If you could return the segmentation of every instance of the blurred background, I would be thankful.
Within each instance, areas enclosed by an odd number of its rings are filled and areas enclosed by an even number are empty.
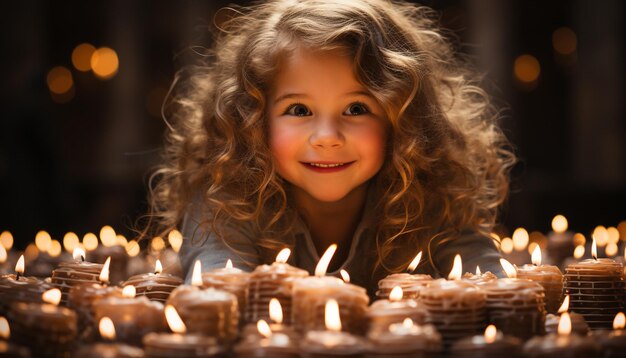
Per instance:
[[[134,221],[146,211],[147,180],[152,169],[159,163],[165,125],[160,115],[162,102],[177,70],[194,59],[193,46],[210,46],[209,31],[218,9],[230,3],[246,4],[246,1],[220,1],[112,0],[106,1],[0,1],[1,26],[0,39],[1,62],[0,71],[0,231],[11,231],[17,249],[32,241],[39,230],[46,230],[58,241],[70,230],[81,236],[89,232],[98,232],[103,225],[112,225],[117,232],[132,238]],[[503,208],[501,233],[509,236],[514,229],[522,226],[529,231],[548,232],[553,217],[560,213],[568,219],[570,229],[588,236],[597,226],[616,227],[626,218],[626,123],[624,116],[624,1],[595,1],[442,1],[433,0],[421,2],[439,11],[441,22],[460,52],[467,55],[485,76],[485,86],[503,113],[502,125],[520,160],[513,170],[511,197]]]

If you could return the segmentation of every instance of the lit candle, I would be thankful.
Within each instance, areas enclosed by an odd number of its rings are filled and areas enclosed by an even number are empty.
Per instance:
[[[165,303],[171,292],[177,287],[183,283],[182,278],[162,272],[162,266],[160,261],[156,260],[154,272],[133,276],[123,283],[122,286],[126,286],[131,285],[135,287],[138,296],[146,296],[149,300]]]
[[[279,333],[288,335],[291,339],[296,340],[300,338],[298,333],[290,326],[284,324],[284,317],[282,307],[280,303],[276,298],[271,298],[269,305],[269,316],[272,323],[269,323],[269,327],[273,333]],[[257,336],[257,338],[261,338],[263,336],[258,329],[258,325],[248,324],[243,331],[243,337],[253,336]]]
[[[100,233],[100,240],[102,244],[97,246],[95,249],[88,252],[88,260],[97,263],[104,263],[107,258],[111,257],[110,278],[110,282],[114,284],[118,284],[127,278],[127,272],[129,257],[124,246],[120,245],[116,233],[112,227],[107,225],[101,228]]]
[[[387,330],[383,330],[378,332],[370,331],[367,336],[370,344],[369,352],[367,356],[371,358],[385,358],[389,357],[400,358],[425,357],[433,357],[440,356],[442,349],[441,337],[438,333],[433,325],[420,325],[416,324],[409,318],[405,318],[402,322],[389,325]]]
[[[462,276],[462,280],[466,281],[480,287],[485,283],[497,280],[499,278],[489,271],[482,273],[478,265],[474,274],[467,272]]]
[[[237,297],[240,313],[241,321],[242,325],[244,322],[243,318],[246,312],[247,306],[248,285],[251,275],[251,274],[233,266],[232,262],[229,258],[224,268],[216,269],[202,274],[203,287],[207,288],[211,287],[217,289],[223,290],[231,293]]]
[[[238,344],[234,348],[234,357],[239,358],[269,357],[275,358],[296,358],[300,357],[296,341],[292,340],[290,336],[286,334],[273,331],[265,320],[258,320],[257,327],[258,335],[248,335]]]
[[[0,315],[7,315],[13,302],[23,302],[42,303],[42,293],[52,288],[51,285],[34,277],[27,277],[23,275],[25,267],[24,258],[22,254],[15,265],[15,274],[8,274],[0,277],[0,308]]]
[[[25,347],[20,346],[13,343],[9,342],[10,334],[10,328],[9,324],[7,320],[4,316],[0,316],[0,357],[27,358],[31,357],[30,356],[29,350]]]
[[[390,324],[402,323],[405,318],[409,318],[413,322],[419,324],[424,324],[426,319],[427,312],[423,307],[419,305],[417,301],[412,299],[403,299],[403,291],[400,286],[396,286],[391,292],[388,299],[375,301],[371,306],[368,313],[369,323],[369,330],[368,335],[374,335],[378,332],[388,332]]]
[[[80,283],[71,287],[68,296],[68,307],[76,311],[78,317],[79,339],[86,342],[92,341],[97,338],[96,324],[94,308],[95,303],[102,299],[109,297],[123,297],[121,287],[102,285],[98,283]]]
[[[527,341],[523,348],[524,352],[528,358],[553,358],[558,356],[560,358],[580,358],[597,357],[600,353],[600,347],[590,336],[582,336],[575,334],[571,334],[571,323],[569,315],[566,311],[561,317],[556,334],[552,333],[544,336],[536,336]]]
[[[51,280],[52,284],[61,290],[62,294],[62,299],[61,303],[65,305],[67,304],[67,296],[69,293],[71,287],[80,283],[99,283],[100,281],[99,277],[103,267],[103,264],[97,264],[85,261],[85,251],[78,247],[74,249],[73,256],[74,260],[70,262],[64,262],[59,264],[58,268],[52,271],[52,276]]]
[[[546,333],[556,333],[561,314],[569,311],[569,302],[570,300],[569,295],[566,295],[564,299],[562,304],[558,310],[558,315],[552,314],[548,314],[546,317],[546,321],[545,325],[546,329]],[[589,328],[583,316],[575,312],[569,312],[572,328],[572,332],[583,336],[588,334]]]
[[[592,331],[592,337],[597,340],[602,348],[602,358],[614,358],[623,357],[626,350],[626,331],[624,331],[625,322],[626,318],[623,312],[619,312],[615,317],[613,321],[613,330],[600,330]]]
[[[134,358],[140,358],[144,357],[144,353],[142,349],[124,344],[119,343],[115,343],[117,337],[114,322],[108,317],[102,317],[99,321],[98,326],[100,335],[105,342],[91,345],[86,345],[79,348],[72,357],[79,358],[109,358],[113,357]]]
[[[388,298],[393,288],[397,286],[401,287],[403,291],[403,297],[406,299],[415,299],[419,298],[419,294],[422,289],[427,286],[432,279],[431,275],[421,274],[414,274],[411,272],[415,271],[421,260],[422,252],[420,251],[408,266],[406,273],[397,273],[389,275],[378,282],[379,289],[376,293],[376,297],[384,299]]]
[[[562,215],[556,215],[552,221],[552,231],[548,233],[547,238],[548,245],[547,246],[548,254],[552,259],[554,264],[561,267],[561,263],[568,257],[569,257],[574,248],[573,233],[568,230],[568,220]]]
[[[557,312],[562,298],[563,284],[563,274],[557,266],[549,265],[542,265],[541,249],[537,245],[532,254],[532,265],[526,264],[517,268],[517,277],[521,279],[528,279],[538,283],[545,289],[545,300],[547,313],[553,313]]]
[[[497,330],[495,325],[489,325],[482,335],[477,335],[461,339],[454,344],[451,350],[451,356],[463,358],[477,358],[500,357],[506,357],[515,358],[522,357],[520,350],[522,343],[520,339],[509,336],[505,336],[502,332]]]

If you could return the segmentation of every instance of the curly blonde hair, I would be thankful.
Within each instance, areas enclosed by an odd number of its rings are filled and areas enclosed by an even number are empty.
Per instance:
[[[189,203],[199,198],[206,209],[207,222],[218,235],[220,219],[254,222],[260,233],[256,243],[260,249],[273,253],[288,244],[284,238],[293,222],[286,182],[276,173],[268,145],[267,94],[283,57],[299,46],[321,50],[342,49],[352,55],[354,74],[386,111],[391,133],[385,163],[372,182],[378,195],[374,207],[380,219],[375,224],[378,253],[377,267],[392,272],[403,270],[419,249],[431,254],[435,246],[469,231],[489,235],[495,223],[498,208],[508,193],[508,172],[515,159],[506,139],[497,125],[498,116],[485,92],[478,86],[480,79],[463,60],[457,57],[434,19],[435,13],[429,8],[398,1],[374,0],[347,1],[327,0],[277,0],[229,10],[233,16],[220,27],[214,46],[198,63],[180,72],[168,104],[174,110],[167,120],[170,126],[165,154],[166,163],[155,172],[156,185],[151,188],[152,224],[164,232],[180,224]]]

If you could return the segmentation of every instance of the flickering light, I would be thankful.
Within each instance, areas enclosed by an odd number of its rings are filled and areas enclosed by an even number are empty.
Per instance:
[[[536,266],[540,266],[542,261],[542,256],[540,247],[537,245],[533,251],[532,254],[531,258],[531,262]]]
[[[265,320],[261,319],[257,322],[257,329],[259,333],[263,336],[269,339],[272,335],[272,331],[269,325]]]
[[[123,297],[128,298],[134,298],[136,295],[136,289],[134,285],[128,285],[123,288],[122,293]]]
[[[506,237],[504,238],[503,238],[500,244],[500,248],[503,253],[505,254],[509,254],[513,251],[514,245],[514,244],[511,238]]]
[[[41,231],[37,232],[35,240],[35,242],[37,249],[41,252],[48,252],[51,244],[51,240],[52,240],[49,233],[45,231]]]
[[[165,243],[163,239],[161,237],[157,236],[151,240],[151,249],[158,252],[163,250],[165,247]]]
[[[500,259],[501,266],[502,266],[508,278],[516,278],[517,274],[517,270],[516,269],[510,262],[505,259]]]
[[[183,237],[179,230],[173,229],[168,235],[168,241],[174,252],[178,253],[181,247],[183,242]]]
[[[514,249],[517,251],[521,251],[525,250],[529,242],[529,235],[527,231],[523,228],[517,228],[514,232],[512,236],[513,244]]]
[[[167,323],[171,330],[175,333],[182,334],[186,333],[187,330],[185,325],[174,306],[170,305],[166,305],[165,310],[164,308]]]
[[[0,243],[8,252],[13,247],[14,241],[12,234],[8,231],[3,231],[0,235]]]
[[[573,257],[577,259],[578,259],[582,258],[585,252],[585,247],[582,245],[578,245],[574,250]]]
[[[110,265],[111,257],[107,257],[100,274],[99,277],[100,282],[104,283],[108,283],[109,281],[109,269]]]
[[[117,53],[113,49],[106,47],[101,47],[93,52],[90,63],[93,71],[96,76],[102,79],[108,79],[112,77],[117,73],[119,66],[119,61]]]
[[[332,258],[337,248],[337,244],[331,244],[327,249],[316,266],[315,271],[315,276],[320,277],[322,277],[326,275],[327,269]]]
[[[278,299],[274,298],[273,297],[270,301],[269,306],[269,313],[270,319],[271,319],[278,324],[281,324],[283,321],[283,314],[282,307]]]
[[[225,265],[226,270],[227,269],[231,269],[233,268],[233,264],[231,259],[228,259]]]
[[[60,290],[58,288],[54,288],[44,292],[42,295],[42,300],[47,303],[55,305],[59,306],[57,305],[60,303],[62,295]]]
[[[570,296],[568,295],[566,295],[562,303],[562,304],[558,310],[558,313],[562,313],[567,312],[569,308]]]
[[[570,316],[568,312],[563,312],[565,313],[562,313],[559,321],[557,331],[559,335],[569,335],[571,332],[572,327],[571,326],[571,320]]]
[[[85,252],[82,248],[78,247],[75,247],[73,251],[73,255],[74,260],[80,261],[84,261],[85,259]]]
[[[125,246],[127,254],[132,257],[134,257],[138,255],[140,251],[140,249],[139,244],[134,240],[130,240],[126,246]]]
[[[53,240],[50,242],[50,246],[48,250],[48,254],[52,257],[57,257],[61,254],[62,250],[62,248],[61,243],[57,240]]]
[[[163,270],[161,262],[159,259],[157,259],[155,265],[155,274],[159,274],[162,273]]]
[[[340,270],[340,274],[345,283],[349,283],[350,281],[350,276],[348,272],[346,270],[342,269]]]
[[[497,330],[495,326],[496,325],[490,324],[485,330],[484,334],[484,338],[486,343],[491,343],[495,342],[497,334]]]
[[[616,330],[623,330],[626,324],[626,318],[623,312],[619,312],[615,317],[613,323],[613,329]]]
[[[84,235],[82,242],[85,248],[85,249],[90,251],[95,250],[98,246],[98,239],[95,234],[91,233],[88,233]]]
[[[398,301],[402,300],[403,296],[403,291],[401,287],[399,286],[395,286],[391,291],[389,297],[389,301],[395,302]]]
[[[73,232],[67,232],[64,236],[63,241],[63,245],[64,249],[68,252],[72,252],[79,242],[80,241],[77,235]]]
[[[449,281],[450,280],[454,280],[459,279],[462,277],[462,262],[461,255],[457,254],[454,259],[453,266],[448,276]]]
[[[100,240],[105,247],[110,247],[116,244],[117,240],[116,234],[114,230],[111,226],[106,225],[101,228],[100,233]]]
[[[609,243],[605,248],[605,254],[610,257],[617,255],[618,251],[618,247],[616,243]]]
[[[556,215],[553,219],[551,224],[552,228],[555,233],[561,233],[565,232],[568,228],[568,222],[564,215]]]
[[[339,307],[337,301],[333,299],[331,299],[326,302],[325,309],[325,323],[327,330],[337,332],[341,331],[342,327],[340,318]]]
[[[116,334],[114,325],[112,321],[109,317],[103,316],[105,317],[102,317],[99,323],[99,331],[102,338],[106,340],[113,341],[115,340]]]
[[[420,251],[411,262],[409,265],[407,270],[408,272],[412,272],[416,269],[419,264],[421,260],[422,255],[422,251]]]
[[[596,241],[596,245],[599,247],[603,247],[607,245],[609,241],[609,235],[608,231],[605,227],[600,225],[595,228],[592,234],[592,236]]]
[[[196,260],[194,264],[194,267],[192,273],[192,277],[191,284],[194,286],[198,287],[202,286],[203,282],[202,283],[201,268],[201,264],[200,260]]]
[[[279,263],[286,263],[291,253],[291,250],[288,248],[283,248],[277,255],[275,261]]]

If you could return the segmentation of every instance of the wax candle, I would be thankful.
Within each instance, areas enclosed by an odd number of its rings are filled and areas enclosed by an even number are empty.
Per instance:
[[[432,279],[431,275],[421,274],[412,274],[419,264],[423,253],[420,251],[410,264],[407,269],[408,272],[402,273],[397,273],[389,275],[378,282],[379,289],[376,293],[376,297],[383,299],[388,298],[393,288],[397,286],[401,286],[403,293],[403,297],[406,299],[415,299],[419,298],[419,294],[422,289],[427,286]]]
[[[359,358],[364,357],[368,349],[366,341],[359,337],[346,332],[342,332],[342,323],[339,308],[337,301],[333,299],[329,299],[325,305],[325,322],[326,330],[313,330],[307,332],[304,340],[301,345],[301,350],[303,358],[319,358],[346,357]]]
[[[482,273],[479,267],[477,266],[475,274],[467,272],[462,276],[462,280],[473,284],[479,287],[488,282],[494,281],[499,278],[489,271]]]
[[[275,262],[270,265],[263,265],[257,266],[251,274],[248,287],[247,309],[245,319],[246,322],[255,324],[260,319],[269,320],[267,309],[270,299],[275,298],[279,300],[283,309],[286,324],[290,324],[292,317],[292,290],[294,280],[309,276],[307,271],[292,266],[287,263],[290,253],[290,249],[283,249],[277,256]]]
[[[12,326],[14,340],[21,345],[30,346],[33,356],[60,356],[69,354],[72,350],[77,334],[77,318],[75,312],[67,308],[58,306],[61,298],[61,291],[55,288],[42,293],[43,304],[37,303],[14,302],[8,315]]]
[[[506,336],[493,325],[489,325],[485,330],[484,334],[465,338],[458,341],[453,345],[450,353],[452,357],[467,358],[497,358],[501,357],[518,358],[522,357],[520,350],[522,346],[522,341],[516,337]]]
[[[16,274],[8,274],[0,277],[0,315],[7,315],[13,302],[42,302],[42,294],[53,287],[49,284],[34,277],[26,277],[23,275],[25,266],[23,254],[21,255],[16,264],[15,269]]]
[[[98,324],[100,335],[105,342],[88,345],[83,346],[76,350],[73,356],[75,358],[140,358],[144,357],[144,353],[142,349],[125,344],[115,343],[116,335],[115,325],[111,319],[107,317],[103,317]]]
[[[291,326],[284,324],[284,316],[280,302],[276,298],[270,299],[269,308],[269,315],[271,322],[269,326],[272,333],[279,333],[288,335],[291,339],[296,341],[299,340],[300,336]],[[258,329],[258,321],[257,324],[249,324],[244,327],[242,334],[243,337],[250,338],[250,336],[256,336],[259,338],[265,337]]]
[[[290,336],[283,333],[274,333],[265,320],[260,320],[257,324],[257,329],[260,335],[251,335],[245,336],[243,340],[233,348],[235,358],[254,358],[261,357],[284,358],[296,358],[300,357],[297,343]]]
[[[100,231],[100,240],[102,244],[97,246],[95,249],[87,252],[87,259],[92,262],[104,264],[107,258],[111,257],[110,276],[110,283],[117,284],[127,279],[127,273],[129,257],[126,251],[125,247],[121,246],[118,241],[117,236],[113,228],[109,226],[104,226]]]
[[[9,342],[10,334],[10,328],[9,324],[7,320],[4,316],[0,316],[0,357],[25,358],[29,358],[30,354],[29,350],[25,347]]]
[[[133,276],[123,283],[122,286],[133,285],[136,289],[137,296],[146,296],[148,299],[165,303],[171,292],[177,287],[183,283],[183,281],[180,277],[168,274],[162,272],[162,265],[158,259],[155,264],[155,268],[153,273],[149,273]]]
[[[295,329],[300,332],[324,329],[325,309],[326,302],[331,298],[339,302],[344,330],[354,334],[365,334],[367,327],[367,315],[369,298],[365,289],[356,285],[347,283],[337,277],[324,276],[331,259],[336,249],[336,245],[332,244],[327,250],[316,267],[315,276],[302,278],[295,280],[293,286],[293,324]]]
[[[546,333],[556,333],[561,314],[569,311],[569,295],[566,295],[564,300],[561,306],[558,311],[558,315],[552,314],[548,314],[546,317],[546,321],[545,325],[546,329]],[[570,320],[571,320],[572,332],[583,336],[588,334],[589,328],[583,316],[575,312],[569,312]]]
[[[58,268],[52,271],[52,276],[51,280],[53,285],[61,290],[62,294],[62,304],[67,306],[67,297],[71,287],[80,283],[97,283],[101,281],[99,277],[103,268],[103,265],[84,261],[85,257],[85,252],[80,248],[75,248],[73,255],[74,261],[60,263]]]
[[[215,337],[204,336],[199,334],[187,333],[187,329],[184,323],[173,306],[167,305],[165,309],[166,320],[173,333],[150,333],[144,336],[143,342],[145,347],[146,358],[181,358],[218,357],[227,358],[227,352],[224,346],[220,345]]]
[[[90,342],[97,338],[96,324],[94,306],[100,300],[109,297],[123,297],[121,288],[114,286],[110,286],[93,283],[80,283],[71,287],[68,296],[68,307],[72,309],[77,313],[78,319],[79,339],[84,342]]]
[[[563,274],[557,266],[549,265],[541,265],[542,260],[540,247],[537,245],[532,254],[532,265],[527,264],[517,268],[517,277],[521,279],[528,279],[538,283],[544,288],[546,309],[550,313],[556,313],[562,300],[563,282]]]
[[[549,256],[553,259],[554,264],[562,267],[561,264],[570,254],[574,250],[573,232],[568,231],[568,223],[566,218],[562,215],[556,215],[552,221],[552,231],[547,234],[548,243],[547,248]]]
[[[224,268],[221,268],[202,273],[203,287],[207,288],[211,287],[217,289],[223,290],[231,293],[237,297],[240,313],[241,321],[242,325],[244,322],[243,318],[245,315],[247,307],[248,285],[251,274],[240,269],[233,267],[231,259],[229,259]]]
[[[564,290],[566,294],[570,295],[570,310],[582,314],[591,329],[609,329],[616,314],[624,310],[624,289],[623,266],[614,260],[606,258],[597,258],[596,241],[594,237],[592,245],[592,258],[568,265],[566,269]]]
[[[370,331],[367,336],[369,341],[369,349],[368,358],[383,358],[392,357],[396,358],[433,357],[439,357],[442,352],[442,348],[441,337],[434,326],[429,324],[423,325],[415,324],[410,318],[406,318],[400,323],[393,323],[389,325],[387,330],[377,331]]]
[[[524,352],[528,358],[552,358],[556,357],[563,358],[582,358],[595,357],[600,354],[600,347],[590,336],[582,336],[575,334],[571,334],[571,323],[568,312],[562,314],[556,334],[552,333],[544,336],[536,336],[527,341],[523,348]]]
[[[407,317],[413,322],[419,324],[424,324],[426,319],[427,311],[419,305],[417,301],[412,299],[403,300],[403,290],[399,285],[390,292],[389,299],[375,301],[371,306],[367,315],[369,322],[369,335],[373,335],[377,332],[388,332],[390,324],[402,323]]]
[[[613,323],[613,330],[597,330],[592,332],[592,337],[600,344],[602,351],[602,358],[613,358],[624,357],[624,353],[626,352],[626,331],[624,331],[625,321],[625,317],[622,311],[615,316]]]

